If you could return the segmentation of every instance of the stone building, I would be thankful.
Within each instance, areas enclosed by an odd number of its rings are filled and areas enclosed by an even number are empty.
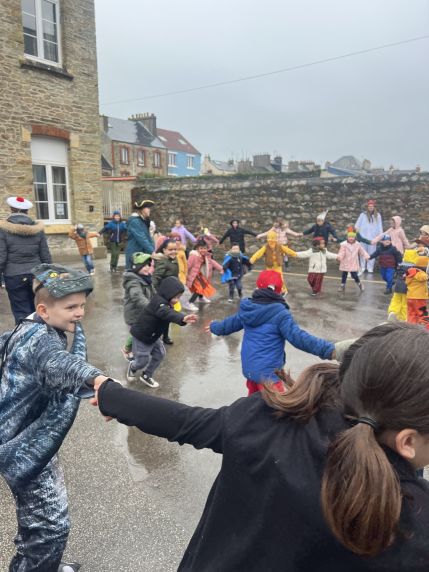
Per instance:
[[[36,207],[28,214],[44,221],[51,249],[63,253],[68,248],[76,250],[67,236],[71,224],[80,222],[92,229],[100,228],[102,215],[99,120],[94,0],[14,0],[0,3],[0,214],[2,218],[9,212],[5,200],[9,195],[21,195],[31,200]]]

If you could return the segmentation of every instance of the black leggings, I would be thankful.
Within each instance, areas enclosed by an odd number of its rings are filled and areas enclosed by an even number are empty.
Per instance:
[[[346,283],[348,274],[347,270],[342,272],[341,282],[344,286]],[[351,275],[354,280],[357,284],[360,284],[360,279],[359,279],[357,271],[353,272],[350,272]]]
[[[196,294],[198,293],[193,293],[190,298],[189,301],[189,303],[194,303],[197,299],[198,298],[203,298],[203,296],[201,295]]]

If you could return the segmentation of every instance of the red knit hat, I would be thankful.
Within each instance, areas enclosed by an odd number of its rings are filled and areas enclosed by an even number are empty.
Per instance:
[[[271,270],[265,270],[260,273],[256,284],[258,288],[262,289],[269,288],[279,294],[281,293],[283,285],[282,278],[279,272]]]

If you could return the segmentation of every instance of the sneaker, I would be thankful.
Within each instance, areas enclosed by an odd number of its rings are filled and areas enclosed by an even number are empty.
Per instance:
[[[136,380],[136,373],[132,370],[131,363],[131,361],[128,366],[126,375],[127,381],[132,382]]]
[[[134,356],[131,350],[127,350],[126,347],[122,347],[121,350],[121,352],[124,358],[129,362],[131,362],[134,358]]]
[[[364,274],[365,270],[361,269],[358,273],[358,277],[362,276]]]
[[[94,275],[95,273],[95,268],[93,271],[92,269],[89,273],[89,275]]]
[[[152,377],[148,376],[146,373],[142,373],[139,379],[142,382],[151,388],[157,388],[159,387],[159,383],[155,381]]]
[[[58,572],[77,572],[80,570],[81,566],[79,563],[75,562],[68,563],[66,562],[61,562],[58,568]]]
[[[173,341],[170,337],[163,337],[163,343],[167,345],[173,345],[174,342]]]
[[[317,296],[317,292],[311,292],[312,297],[313,296]]]
[[[388,315],[387,321],[391,322],[395,322],[398,321],[398,317],[397,316],[394,312],[390,312]]]
[[[358,284],[358,287],[362,293],[364,290],[364,286],[360,281]]]
[[[231,303],[233,303],[233,298],[228,298],[228,302]]]
[[[211,300],[208,298],[204,296],[201,298],[201,302],[207,303],[207,304],[211,303]]]
[[[345,290],[345,284],[341,284],[339,288],[338,287],[338,292],[344,292]]]
[[[190,310],[193,312],[197,312],[199,311],[199,307],[192,303],[190,303],[188,307],[189,307],[189,311]]]

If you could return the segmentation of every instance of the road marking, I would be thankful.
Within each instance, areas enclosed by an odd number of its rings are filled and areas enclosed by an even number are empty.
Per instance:
[[[283,276],[307,277],[306,276],[308,275],[302,273],[282,272]],[[361,278],[363,277],[360,277],[360,281],[368,284],[372,283],[373,284],[385,284],[385,282],[383,281],[372,279],[374,280],[366,280]],[[323,279],[340,280],[341,280],[341,277],[339,277],[329,276],[325,274]],[[257,270],[251,270],[251,272],[259,273],[261,271]]]

